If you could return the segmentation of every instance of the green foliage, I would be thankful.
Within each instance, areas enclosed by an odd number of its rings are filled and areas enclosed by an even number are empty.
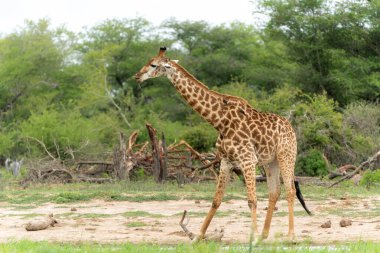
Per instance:
[[[298,64],[298,68],[291,74],[294,81],[306,92],[326,92],[341,104],[346,104],[360,98],[370,100],[377,99],[380,90],[378,74],[379,58],[379,46],[377,42],[379,37],[378,1],[366,1],[360,0],[354,1],[332,2],[323,0],[286,1],[270,0],[261,0],[262,6],[270,17],[270,21],[264,30],[273,38],[281,41],[286,45],[289,56],[294,62]]]
[[[260,5],[270,18],[267,24],[259,29],[253,26],[235,22],[216,26],[200,21],[179,21],[171,19],[158,28],[141,18],[107,20],[76,34],[61,28],[52,28],[48,20],[30,21],[15,32],[0,38],[0,158],[27,156],[33,157],[46,155],[45,148],[35,140],[42,141],[50,153],[62,159],[97,156],[111,151],[117,140],[118,132],[130,133],[134,130],[140,130],[139,141],[148,140],[144,123],[150,122],[160,133],[164,132],[168,144],[183,138],[199,151],[211,150],[218,134],[207,124],[180,97],[166,78],[151,79],[139,86],[132,77],[157,51],[159,46],[165,45],[170,49],[167,53],[170,58],[176,59],[197,78],[217,91],[244,98],[258,110],[277,113],[289,119],[297,133],[299,153],[305,166],[298,167],[298,173],[324,175],[318,163],[314,169],[311,161],[317,158],[317,150],[335,165],[359,162],[380,148],[380,120],[378,99],[380,94],[379,57],[379,36],[378,1],[347,1],[330,3],[325,0],[290,1],[262,0]]]
[[[380,170],[367,170],[362,176],[361,181],[360,179],[360,184],[367,187],[373,187],[371,186],[378,187],[380,184]]]
[[[182,136],[183,139],[189,143],[192,147],[198,151],[206,151],[211,149],[215,144],[217,138],[216,131],[204,124],[202,124],[195,127],[193,127],[186,131]]]
[[[296,165],[296,169],[295,173],[298,175],[313,176],[323,176],[327,174],[328,174],[328,169],[322,153],[318,150],[314,149],[311,149],[305,154],[299,157]]]
[[[107,144],[112,144],[112,139],[116,138],[115,133],[117,125],[114,119],[104,114],[100,114],[91,119],[85,118],[79,112],[66,114],[51,110],[47,110],[40,114],[32,114],[27,121],[23,122],[20,127],[22,142],[29,144],[37,154],[42,154],[45,152],[44,148],[36,139],[43,142],[49,152],[62,159],[65,159],[77,152],[94,151],[101,147],[101,143]]]
[[[365,159],[380,149],[380,112],[378,104],[370,103],[361,101],[348,105],[343,112],[343,127],[346,133],[345,140],[351,151],[346,153],[349,155],[349,159],[348,163],[357,163]]]

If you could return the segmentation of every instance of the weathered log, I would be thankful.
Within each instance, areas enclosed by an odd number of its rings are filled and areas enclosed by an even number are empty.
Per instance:
[[[114,163],[113,162],[101,161],[80,161],[76,163],[80,166],[81,165],[114,165]]]
[[[347,179],[349,179],[351,178],[366,166],[367,166],[377,161],[377,160],[380,156],[380,151],[377,152],[377,153],[370,157],[365,161],[360,164],[352,173],[346,175],[340,179],[329,186],[328,188],[330,188],[334,186]]]
[[[345,165],[339,168],[335,171],[330,171],[328,177],[329,179],[333,179],[340,176],[344,176],[347,175],[348,171],[354,171],[358,168],[356,166],[349,164],[347,165]]]
[[[96,183],[100,184],[101,183],[105,183],[112,182],[112,179],[110,178],[99,178],[83,177],[78,177],[78,179],[77,180],[81,182]]]
[[[57,223],[58,223],[56,219],[53,216],[53,214],[48,214],[50,215],[46,216],[44,220],[37,220],[31,221],[26,224],[25,229],[28,231],[35,231],[47,229],[48,227],[53,226]]]

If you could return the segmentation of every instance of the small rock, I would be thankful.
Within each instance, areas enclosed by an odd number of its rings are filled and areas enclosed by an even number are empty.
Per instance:
[[[331,221],[329,220],[327,221],[321,225],[321,228],[331,228]]]
[[[76,211],[78,210],[74,207],[73,207],[69,210],[72,211]]]
[[[195,204],[200,204],[200,200],[195,200]]]
[[[380,230],[380,225],[376,225],[375,229]]]
[[[369,206],[368,202],[364,202],[363,205],[367,210],[369,207]]]
[[[345,193],[344,194],[340,199],[341,200],[347,200],[349,196],[349,194],[347,192]]]
[[[340,224],[341,227],[345,227],[350,226],[352,225],[352,221],[348,219],[342,219],[339,224]]]
[[[311,233],[307,230],[302,230],[301,233]]]

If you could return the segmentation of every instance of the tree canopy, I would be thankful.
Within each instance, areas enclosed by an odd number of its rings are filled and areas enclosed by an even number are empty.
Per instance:
[[[165,45],[169,48],[168,55],[173,59],[178,59],[187,70],[214,90],[243,97],[259,110],[277,113],[289,118],[296,130],[299,143],[299,154],[298,173],[311,174],[323,174],[325,170],[308,169],[315,160],[324,161],[323,155],[335,165],[362,160],[380,147],[380,20],[380,6],[378,1],[355,0],[334,2],[323,0],[261,0],[261,9],[269,18],[268,23],[261,29],[239,22],[217,25],[212,25],[202,21],[180,21],[170,19],[157,28],[143,18],[125,19],[110,19],[76,34],[64,28],[52,28],[48,20],[42,19],[37,22],[27,21],[24,26],[11,34],[0,37],[0,158],[25,156],[32,157],[44,156],[46,149],[62,159],[77,157],[106,155],[114,147],[118,132],[129,133],[137,129],[144,129],[144,122],[150,122],[160,130],[165,132],[169,142],[184,138],[201,151],[212,149],[217,133],[186,105],[166,78],[149,80],[140,87],[132,77],[157,51],[160,46]],[[36,140],[44,142],[44,147]]]

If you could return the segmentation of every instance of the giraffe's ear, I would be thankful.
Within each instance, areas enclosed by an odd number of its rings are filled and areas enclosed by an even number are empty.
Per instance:
[[[178,63],[180,61],[178,60],[172,60],[173,62]]]
[[[166,49],[166,47],[160,47],[160,49],[158,55],[160,57],[164,57]]]

